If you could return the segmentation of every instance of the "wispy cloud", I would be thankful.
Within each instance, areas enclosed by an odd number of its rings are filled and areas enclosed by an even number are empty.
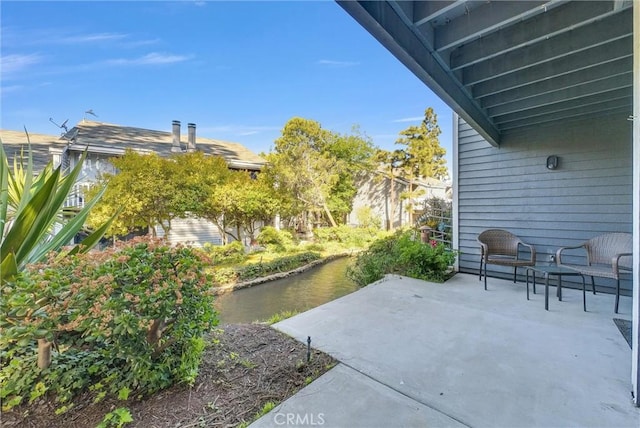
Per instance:
[[[356,66],[360,64],[359,62],[349,61],[342,61],[332,60],[322,59],[317,61],[318,66],[319,65],[337,67],[349,67]]]
[[[117,41],[125,39],[130,36],[126,34],[114,33],[97,33],[93,34],[83,34],[67,36],[62,36],[50,38],[48,40],[49,43],[62,44],[71,44],[92,43],[110,41]]]
[[[112,59],[104,61],[104,64],[114,66],[133,66],[156,65],[172,64],[187,61],[192,57],[182,55],[178,55],[159,53],[153,52],[137,58],[122,58]]]
[[[422,121],[424,118],[424,116],[419,116],[417,117],[410,117],[393,120],[394,123],[417,122],[422,122]]]
[[[213,135],[216,139],[215,134],[224,134],[234,136],[245,136],[256,135],[265,132],[279,131],[283,127],[279,126],[262,126],[250,125],[229,124],[225,125],[204,126],[200,127],[198,132]]]
[[[9,85],[5,86],[1,86],[0,89],[0,94],[4,95],[7,94],[11,93],[18,92],[24,89],[24,85]]]
[[[12,74],[25,71],[29,67],[42,62],[43,58],[40,54],[11,54],[0,57],[0,68],[5,79]]]
[[[122,45],[127,48],[132,48],[151,45],[156,44],[160,42],[160,39],[156,38],[154,39],[150,39],[134,41],[125,41]]]

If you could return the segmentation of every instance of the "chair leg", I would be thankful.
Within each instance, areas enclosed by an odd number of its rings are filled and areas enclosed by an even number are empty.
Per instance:
[[[479,275],[479,279],[481,282],[482,278],[483,261],[483,260],[482,256],[480,262]]]
[[[595,277],[591,276],[592,287],[592,291],[595,296],[596,294],[595,283],[594,278]]]
[[[617,315],[618,311],[619,304],[620,288],[620,281],[621,280],[617,279],[616,295],[615,302],[615,306],[614,311]]]
[[[516,283],[516,277],[517,271],[517,267],[514,267],[514,283]]]
[[[484,266],[484,286],[485,292],[487,289],[487,264],[485,261]]]

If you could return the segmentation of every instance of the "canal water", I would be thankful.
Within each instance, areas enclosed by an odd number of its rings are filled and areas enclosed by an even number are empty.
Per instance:
[[[220,323],[247,323],[255,321],[263,321],[278,313],[285,311],[295,311],[302,312],[338,298],[357,290],[358,286],[352,281],[346,277],[346,269],[351,259],[346,256],[320,265],[301,273],[221,295],[217,297],[215,305],[219,315]]]

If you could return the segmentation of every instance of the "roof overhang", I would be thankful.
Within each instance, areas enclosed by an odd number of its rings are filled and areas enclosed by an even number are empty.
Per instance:
[[[436,94],[492,144],[498,146],[504,135],[530,130],[560,121],[611,114],[632,115],[633,79],[633,21],[631,0],[594,1],[549,0],[545,1],[338,1],[339,4]]]

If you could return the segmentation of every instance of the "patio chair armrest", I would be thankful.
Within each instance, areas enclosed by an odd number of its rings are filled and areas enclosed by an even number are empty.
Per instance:
[[[481,258],[484,258],[485,256],[488,252],[488,245],[482,242],[478,241],[481,247]]]
[[[531,260],[534,265],[536,261],[536,250],[534,246],[529,244],[523,243],[525,242],[520,241],[518,244],[528,248],[531,254]]]
[[[619,261],[621,257],[630,256],[634,255],[632,254],[634,253],[620,253],[615,255],[612,259],[612,268],[614,273],[617,274],[619,273]]]
[[[556,264],[559,265],[562,263],[561,258],[563,250],[567,250],[585,248],[584,244],[580,244],[582,245],[572,246],[567,246],[559,248],[556,252]]]

